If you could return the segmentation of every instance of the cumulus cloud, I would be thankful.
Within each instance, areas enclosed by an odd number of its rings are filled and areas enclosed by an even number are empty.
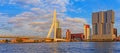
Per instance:
[[[69,0],[28,0],[30,1],[24,0],[11,0],[10,3],[11,4],[15,4],[22,7],[29,8],[32,6],[33,7],[38,7],[43,9],[47,11],[51,11],[51,9],[55,8],[59,10],[61,12],[65,12],[66,10],[66,5],[69,4]]]
[[[43,25],[48,23],[46,22],[34,22],[30,23],[30,25]]]
[[[119,21],[120,23],[120,10],[119,9],[115,11],[115,28],[120,29],[120,28],[119,25],[120,27]],[[118,30],[118,34],[120,34],[120,30]]]
[[[13,31],[9,31],[10,34],[16,35],[20,34],[18,35],[36,35],[44,37],[46,37],[47,34],[49,30],[50,26],[52,23],[53,13],[53,9],[56,8],[57,12],[57,18],[60,22],[60,27],[62,28],[63,34],[64,35],[65,35],[66,29],[70,29],[73,33],[78,33],[83,32],[83,24],[87,23],[85,19],[84,18],[76,17],[73,18],[66,15],[64,12],[66,12],[66,7],[68,3],[69,5],[69,0],[28,0],[30,1],[24,0],[11,0],[10,3],[11,4],[15,4],[23,6],[31,6],[31,5],[34,7],[28,8],[30,11],[26,11],[22,13],[12,17],[9,20],[8,18],[8,23],[10,26],[12,30]],[[3,30],[4,32],[7,30]]]
[[[82,23],[86,23],[86,20],[82,18],[73,18],[67,17],[66,20],[71,22]]]
[[[69,29],[73,32],[71,33],[83,33],[83,25],[87,23],[85,19],[83,18],[77,17],[75,18],[67,17],[64,19],[59,19],[60,23],[60,25],[63,31],[63,35],[65,35],[67,29]]]
[[[28,31],[34,31],[31,33],[34,33],[42,35],[45,37],[46,36],[51,24],[52,24],[53,13],[50,14],[52,15],[47,15],[45,14],[42,16],[35,17],[34,18],[35,14],[30,15],[32,16],[27,16],[21,15],[21,14],[16,16],[16,17],[10,19],[9,22],[9,23],[13,24],[17,33],[20,32],[18,33],[23,32],[21,30],[25,31],[23,30]],[[83,24],[87,23],[85,19],[83,18],[81,18],[77,17],[79,18],[75,17],[77,18],[73,18],[63,15],[61,18],[60,15],[61,14],[56,14],[59,15],[58,17],[57,15],[57,18],[60,22],[60,27],[61,27],[63,31],[63,35],[65,35],[66,29],[70,29],[70,30],[74,32],[72,33],[78,33],[83,32]]]

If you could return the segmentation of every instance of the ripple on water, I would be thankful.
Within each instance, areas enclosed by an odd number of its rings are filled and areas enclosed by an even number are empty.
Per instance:
[[[32,43],[18,44],[0,44],[0,53],[97,53],[95,52],[100,53],[120,53],[120,46],[119,48],[120,44],[120,43],[116,42],[117,43],[113,42],[115,43],[107,42],[108,43],[102,42],[95,42],[97,43],[93,42],[66,42],[68,43],[64,42],[59,42],[61,43]]]

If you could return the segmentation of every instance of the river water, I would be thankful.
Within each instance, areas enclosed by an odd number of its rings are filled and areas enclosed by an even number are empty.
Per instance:
[[[0,53],[120,53],[120,42],[60,42],[58,43],[26,43],[12,44],[0,44]]]

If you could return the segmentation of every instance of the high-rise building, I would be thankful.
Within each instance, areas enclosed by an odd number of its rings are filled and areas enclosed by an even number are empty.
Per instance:
[[[117,38],[117,30],[118,29],[114,28],[114,33]]]
[[[92,39],[101,39],[104,40],[102,39],[108,40],[112,40],[116,37],[115,36],[113,32],[114,24],[114,11],[112,10],[107,10],[109,11],[104,11],[96,12],[92,13],[92,26],[93,34]]]
[[[59,28],[59,22],[60,21],[56,20],[56,28]]]
[[[86,24],[84,24],[84,34],[85,38],[84,36],[85,40],[90,39],[90,25]]]
[[[60,21],[56,20],[56,38],[61,38],[61,33],[62,31],[60,27],[59,26],[59,22]]]
[[[61,28],[57,28],[56,31],[56,38],[61,38],[62,31]]]
[[[67,28],[66,35],[66,40],[69,41],[71,40],[71,31],[68,29]]]

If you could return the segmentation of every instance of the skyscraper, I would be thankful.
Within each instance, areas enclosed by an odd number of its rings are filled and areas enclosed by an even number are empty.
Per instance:
[[[116,37],[115,36],[113,32],[114,24],[114,11],[112,10],[107,10],[109,11],[104,11],[96,12],[92,13],[92,26],[93,34],[92,39],[99,39],[104,40],[102,39],[108,40],[112,40]]]
[[[57,28],[56,31],[56,38],[61,38],[62,31],[61,28]]]
[[[117,28],[114,28],[114,33],[117,38]]]
[[[61,38],[61,35],[62,31],[60,27],[59,26],[59,22],[60,21],[56,20],[56,38]]]
[[[71,31],[68,29],[67,28],[66,35],[66,40],[69,41],[71,40]]]
[[[56,28],[59,28],[59,22],[60,21],[56,20]]]
[[[84,32],[85,40],[90,39],[90,26],[86,24],[84,24]]]

